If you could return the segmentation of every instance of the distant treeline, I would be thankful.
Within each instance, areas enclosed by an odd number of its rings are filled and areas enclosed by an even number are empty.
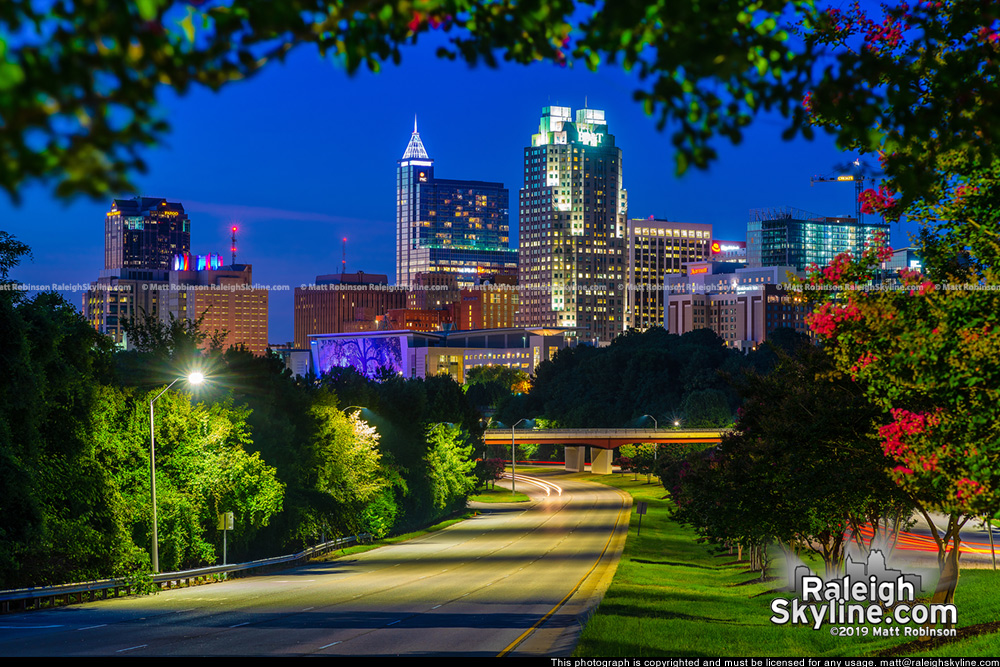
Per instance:
[[[498,419],[506,424],[513,424],[523,417],[542,417],[549,426],[574,427],[595,427],[654,426],[646,415],[652,416],[661,429],[675,424],[685,427],[722,427],[731,425],[741,399],[731,382],[749,369],[766,374],[776,363],[778,350],[791,349],[808,338],[789,329],[780,329],[770,337],[771,342],[745,354],[730,347],[712,331],[703,328],[682,335],[670,334],[658,326],[644,332],[632,331],[618,337],[606,348],[582,346],[560,350],[551,361],[543,361],[538,367],[530,392],[513,396],[498,407]]]

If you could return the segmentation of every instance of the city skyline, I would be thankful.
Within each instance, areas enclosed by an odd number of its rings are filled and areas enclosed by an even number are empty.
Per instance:
[[[402,64],[352,76],[308,53],[294,53],[286,64],[216,94],[197,89],[182,99],[165,92],[162,107],[173,128],[163,147],[144,151],[150,171],[135,178],[137,192],[115,193],[99,200],[54,201],[50,189],[36,185],[24,189],[21,206],[0,200],[0,227],[31,247],[34,258],[16,269],[12,277],[30,284],[90,284],[102,267],[104,218],[112,199],[144,195],[182,202],[191,220],[191,252],[228,254],[230,225],[238,225],[238,262],[253,264],[256,284],[287,285],[289,291],[271,293],[270,342],[291,341],[293,288],[341,269],[341,238],[347,237],[347,272],[394,273],[395,231],[394,171],[409,139],[415,112],[425,146],[449,176],[498,182],[515,191],[523,187],[524,138],[535,132],[542,107],[553,105],[604,109],[623,153],[624,185],[629,194],[629,217],[712,224],[717,239],[744,240],[749,209],[761,206],[794,206],[822,215],[841,215],[854,210],[853,188],[832,184],[809,187],[810,175],[836,173],[835,166],[853,160],[822,135],[812,142],[779,140],[785,121],[775,116],[758,118],[739,147],[717,142],[720,158],[709,170],[675,178],[669,126],[662,133],[631,97],[637,79],[612,65],[594,72],[545,64],[474,69],[435,58],[433,39],[404,51]],[[454,89],[484,91],[476,95],[442,96],[425,85],[428,78],[447,78]],[[510,208],[511,247],[517,247],[521,227],[515,206]],[[892,226],[892,244],[906,245],[906,223]],[[65,296],[79,309],[82,293],[74,291]]]

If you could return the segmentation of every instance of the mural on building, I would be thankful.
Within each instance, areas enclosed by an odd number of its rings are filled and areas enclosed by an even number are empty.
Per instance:
[[[321,374],[335,367],[353,367],[366,377],[373,378],[383,368],[395,373],[403,373],[402,347],[400,337],[359,338],[341,338],[324,338],[316,341],[318,366]]]

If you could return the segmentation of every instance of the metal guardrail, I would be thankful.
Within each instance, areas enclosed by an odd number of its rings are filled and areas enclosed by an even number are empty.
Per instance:
[[[12,603],[20,602],[20,610],[41,609],[48,601],[48,607],[55,606],[60,599],[63,604],[81,603],[87,601],[119,597],[123,590],[126,596],[148,581],[161,590],[217,578],[221,574],[241,573],[301,561],[323,553],[371,538],[367,533],[330,541],[308,548],[299,553],[244,563],[214,566],[178,572],[162,573],[145,578],[141,576],[137,577],[110,579],[88,582],[0,591],[0,613],[12,612]]]

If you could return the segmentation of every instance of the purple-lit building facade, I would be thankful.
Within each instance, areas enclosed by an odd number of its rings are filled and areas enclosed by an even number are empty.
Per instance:
[[[446,373],[462,383],[468,370],[477,366],[500,365],[516,368],[530,374],[541,361],[551,359],[558,350],[568,346],[574,337],[574,330],[557,328],[516,328],[439,332],[416,332],[407,330],[309,335],[313,367],[319,376],[337,367],[352,367],[368,377],[376,377],[383,369],[409,377],[427,377]]]

